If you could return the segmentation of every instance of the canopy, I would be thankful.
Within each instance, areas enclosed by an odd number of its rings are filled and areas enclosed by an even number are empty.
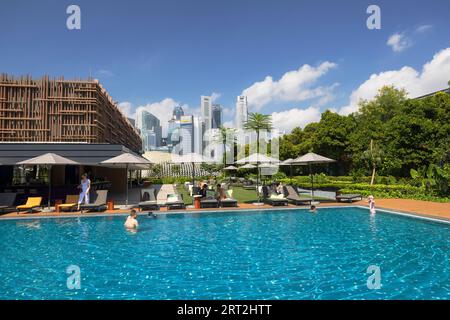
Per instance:
[[[78,165],[79,163],[54,153],[47,153],[42,155],[22,161],[17,163],[17,165]]]
[[[335,162],[335,160],[326,157],[310,152],[293,160],[294,165],[295,164],[313,164],[326,163]]]
[[[238,168],[234,166],[231,165],[226,167],[222,170],[232,171],[235,170],[238,170]]]
[[[184,155],[182,155],[172,154],[172,158],[171,162],[174,163],[209,163],[214,162],[213,159],[207,157],[197,153],[188,153]]]
[[[50,208],[51,198],[51,167],[55,165],[78,165],[78,163],[74,161],[54,153],[45,153],[45,154],[32,158],[22,161],[17,163],[17,165],[48,165],[49,167],[48,178],[49,182],[48,199],[48,208]]]
[[[248,163],[249,164],[242,165],[244,166],[239,167],[239,169],[252,169],[256,168],[256,166]]]

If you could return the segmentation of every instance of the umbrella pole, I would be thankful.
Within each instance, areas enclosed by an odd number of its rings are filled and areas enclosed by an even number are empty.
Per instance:
[[[258,202],[260,203],[261,202],[259,188],[259,177],[260,173],[259,166],[259,162],[257,162],[257,186],[256,190],[258,198]]]
[[[312,171],[312,166],[310,162],[309,164],[309,169],[311,180],[311,189],[312,199],[314,202],[314,183]]]
[[[48,209],[50,209],[51,195],[51,171],[52,167],[51,165],[49,166],[48,179],[49,177],[48,181],[49,185],[48,200]]]
[[[195,184],[195,165],[192,161],[192,185],[194,188]]]
[[[290,164],[290,184],[292,184],[292,180],[293,170],[292,171],[293,167],[292,169],[292,164]]]
[[[126,166],[126,206],[128,206],[128,179],[129,177],[128,164]]]

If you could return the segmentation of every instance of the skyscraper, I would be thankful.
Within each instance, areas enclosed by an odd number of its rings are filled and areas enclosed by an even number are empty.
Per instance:
[[[181,106],[176,106],[173,111],[173,118],[176,120],[180,120],[183,115],[184,117],[184,112]]]
[[[141,137],[143,144],[143,150],[146,151],[153,150],[161,145],[162,132],[162,128],[160,124],[160,120],[155,116],[149,112],[145,110],[138,110],[136,117],[136,125],[140,132]]]
[[[199,154],[203,154],[203,127],[204,125],[200,117],[194,115],[193,120],[193,130],[194,148],[193,152]]]
[[[247,96],[242,96],[242,95],[237,97],[236,108],[236,114],[235,123],[236,129],[243,129],[244,123],[247,121],[248,117],[248,107]]]
[[[202,119],[205,124],[205,130],[206,132],[212,128],[212,101],[210,96],[201,96],[201,113]]]
[[[181,154],[185,154],[190,153],[194,151],[194,130],[193,117],[194,116],[191,115],[187,116],[182,116],[180,120],[180,139],[179,148],[178,152]]]
[[[219,104],[216,104],[212,105],[212,128],[215,129],[219,128],[222,124],[222,106]]]

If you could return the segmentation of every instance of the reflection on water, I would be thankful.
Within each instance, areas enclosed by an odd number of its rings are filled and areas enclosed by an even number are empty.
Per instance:
[[[20,221],[16,222],[16,226],[19,227],[24,227],[30,229],[40,229],[41,227],[41,225],[40,220],[33,220],[31,221]]]

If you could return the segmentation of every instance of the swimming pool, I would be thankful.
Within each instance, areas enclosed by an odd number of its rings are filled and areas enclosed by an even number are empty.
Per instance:
[[[61,218],[0,221],[0,299],[450,299],[450,266],[449,262],[450,226],[442,223],[437,223],[380,212],[372,218],[364,208],[350,207],[346,208],[320,208],[316,215],[304,210],[278,210],[247,212],[220,212],[161,215],[156,218],[139,216],[140,228],[136,234],[123,230],[124,217]],[[80,268],[80,289],[68,289],[67,278],[73,274],[66,273],[69,264]],[[368,288],[368,266],[379,266],[381,289]]]

